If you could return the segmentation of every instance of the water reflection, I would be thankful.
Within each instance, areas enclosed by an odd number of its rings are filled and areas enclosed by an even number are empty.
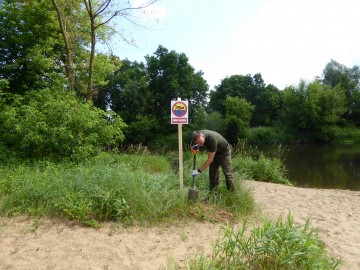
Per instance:
[[[287,146],[283,157],[285,166],[288,172],[288,176],[292,183],[300,187],[322,188],[339,189],[360,190],[360,145],[296,145],[292,146]]]

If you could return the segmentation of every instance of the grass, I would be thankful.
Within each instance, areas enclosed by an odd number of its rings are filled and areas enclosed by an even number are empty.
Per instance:
[[[36,216],[53,216],[76,220],[86,225],[96,227],[104,221],[120,221],[126,224],[138,223],[143,224],[153,224],[191,219],[218,221],[218,217],[223,217],[218,213],[226,212],[229,219],[235,219],[240,216],[251,213],[254,203],[251,194],[244,189],[238,180],[238,188],[236,193],[231,193],[221,187],[215,194],[210,196],[208,189],[208,179],[203,174],[198,186],[201,196],[199,202],[194,203],[187,200],[187,187],[190,187],[191,175],[191,156],[185,163],[184,191],[180,192],[177,172],[173,169],[170,157],[153,155],[144,154],[103,154],[79,164],[65,163],[53,163],[45,161],[39,161],[32,163],[23,163],[0,167],[0,214],[6,216],[25,214]]]
[[[224,230],[224,238],[214,246],[213,254],[209,257],[202,255],[198,255],[193,259],[187,261],[187,270],[213,270],[218,269],[247,270],[272,270],[276,269],[280,270],[300,269],[307,270],[338,269],[341,264],[339,259],[329,256],[323,243],[317,235],[317,229],[311,228],[309,220],[303,225],[295,225],[293,219],[289,213],[287,220],[280,218],[272,222],[268,217],[263,218],[261,225],[253,229],[248,233],[247,221],[243,222],[242,227],[237,230],[232,226],[227,226]]]
[[[260,156],[257,161],[237,154],[234,158],[234,177],[236,181],[236,193],[227,191],[223,177],[216,192],[208,193],[208,173],[202,173],[196,179],[196,185],[200,192],[200,199],[196,202],[187,200],[187,188],[191,186],[193,159],[191,153],[186,152],[184,158],[184,191],[179,190],[177,167],[177,155],[171,153],[164,155],[152,155],[146,151],[134,147],[132,154],[103,154],[78,164],[66,162],[58,163],[43,161],[17,163],[0,166],[0,215],[9,216],[26,214],[37,217],[43,216],[64,218],[77,221],[85,225],[95,227],[101,226],[101,222],[118,221],[125,225],[134,224],[151,225],[191,220],[203,220],[235,224],[239,219],[252,213],[255,203],[251,194],[242,184],[241,179],[249,179],[249,176],[265,181],[286,183],[281,165],[278,161]],[[302,226],[295,225],[290,215],[286,221],[278,220],[274,222],[264,218],[261,226],[248,233],[246,221],[237,232],[232,224],[224,228],[224,239],[215,246],[211,257],[200,255],[186,263],[189,269],[337,269],[340,261],[327,255],[324,245],[318,238],[315,230],[310,228],[309,222]],[[197,157],[199,165],[206,159],[206,153],[199,153]],[[40,224],[37,218],[31,229],[36,231]],[[183,241],[187,240],[185,236],[180,236]],[[173,267],[173,263],[169,262],[169,268]],[[113,228],[108,235],[113,233]]]
[[[286,177],[286,171],[282,164],[282,163],[279,159],[275,157],[271,158],[267,158],[262,154],[260,154],[258,159],[256,160],[251,157],[247,156],[243,157],[242,156],[238,156],[233,159],[233,166],[234,170],[247,176],[248,179],[252,179],[258,181],[277,183],[288,185],[292,185],[290,181]]]

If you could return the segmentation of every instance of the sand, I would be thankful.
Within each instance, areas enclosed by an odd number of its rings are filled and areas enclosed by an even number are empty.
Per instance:
[[[183,266],[187,259],[196,254],[204,253],[209,254],[215,241],[222,236],[221,229],[223,224],[215,224],[208,222],[196,222],[185,225],[145,228],[135,227],[125,228],[116,223],[108,223],[99,229],[87,228],[67,222],[50,219],[32,219],[24,216],[13,218],[0,218],[0,269],[14,269],[18,270],[27,269],[133,269],[166,269],[170,261]],[[331,254],[342,259],[344,263],[341,269],[360,269],[360,191],[314,189],[290,187],[262,182],[247,181],[246,183],[251,189],[257,203],[263,212],[273,218],[280,216],[287,216],[290,210],[296,223],[304,224],[309,217],[312,226],[319,228],[321,237]]]

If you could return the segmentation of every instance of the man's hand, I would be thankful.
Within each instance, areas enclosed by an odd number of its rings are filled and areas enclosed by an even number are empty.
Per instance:
[[[197,170],[193,170],[192,175],[192,176],[196,176],[196,175],[200,174],[199,170],[195,169]]]

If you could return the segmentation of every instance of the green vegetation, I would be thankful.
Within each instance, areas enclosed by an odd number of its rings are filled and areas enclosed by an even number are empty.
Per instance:
[[[155,224],[160,222],[176,220],[184,220],[191,218],[216,221],[219,211],[227,211],[229,220],[234,220],[240,216],[251,213],[254,203],[251,195],[238,183],[236,193],[230,193],[224,188],[220,188],[216,193],[209,196],[207,176],[198,180],[201,197],[199,203],[191,204],[187,199],[187,189],[190,185],[190,176],[185,176],[184,184],[185,188],[183,194],[179,192],[178,175],[172,170],[169,157],[143,154],[102,154],[78,164],[74,164],[69,162],[55,163],[44,161],[17,164],[0,167],[1,176],[0,181],[0,211],[2,215],[28,214],[38,216],[57,216],[79,221],[86,225],[97,226],[103,221],[118,220],[128,224],[133,222]],[[191,172],[189,159],[185,171]],[[208,201],[203,200],[208,197]]]
[[[237,230],[232,226],[227,226],[224,230],[224,238],[215,245],[213,253],[210,258],[204,255],[200,255],[196,258],[188,261],[187,269],[196,270],[210,270],[221,269],[244,270],[258,269],[267,270],[280,269],[284,270],[297,269],[319,270],[326,269],[338,269],[341,263],[339,259],[329,256],[324,245],[317,234],[316,229],[310,227],[310,222],[308,221],[303,225],[296,225],[290,213],[285,221],[281,217],[272,222],[269,218],[263,218],[262,223],[248,232],[249,229],[247,221],[243,222],[242,227]]]
[[[106,112],[93,106],[89,103],[83,103],[73,94],[65,91],[59,90],[42,89],[37,91],[31,91],[23,96],[6,94],[0,95],[4,103],[0,105],[0,146],[8,151],[0,154],[0,160],[7,161],[8,156],[8,152],[17,157],[43,159],[43,158],[59,160],[69,158],[73,160],[80,160],[95,155],[104,149],[108,150],[116,148],[124,139],[123,129],[127,126],[120,117],[111,112]]]
[[[278,158],[267,158],[262,154],[260,154],[259,158],[256,160],[249,156],[244,157],[238,156],[233,159],[233,163],[234,171],[247,175],[247,179],[253,179],[258,181],[278,183],[289,185],[291,185],[290,181],[285,177],[285,169],[281,162]]]
[[[234,162],[236,185],[236,193],[228,192],[225,187],[225,181],[221,181],[219,188],[215,192],[210,194],[208,187],[208,177],[206,172],[196,177],[196,185],[200,192],[200,198],[198,203],[193,204],[187,201],[187,187],[190,187],[192,178],[185,172],[191,172],[193,156],[186,151],[184,159],[184,193],[179,192],[177,157],[177,153],[171,153],[160,155],[151,155],[147,147],[135,146],[126,150],[131,154],[101,154],[80,163],[72,163],[68,161],[58,162],[52,162],[44,160],[24,162],[17,161],[0,167],[1,176],[0,181],[0,211],[2,215],[28,214],[38,216],[57,216],[79,221],[86,225],[98,226],[101,221],[118,220],[127,223],[156,223],[180,219],[185,220],[190,218],[219,221],[219,212],[225,212],[228,220],[233,221],[252,212],[254,205],[253,198],[247,189],[243,187],[241,179],[252,179],[281,183],[286,183],[279,164],[262,156],[258,161],[251,160],[247,157],[235,156]],[[206,153],[199,153],[197,158],[199,164],[206,159]]]
[[[254,154],[257,149],[244,148],[241,140],[247,139],[252,145],[298,142],[328,142],[353,143],[360,142],[360,67],[348,68],[332,60],[325,67],[322,76],[311,82],[303,82],[280,91],[276,86],[264,82],[260,74],[234,75],[224,78],[212,91],[203,77],[203,72],[195,70],[184,53],[177,53],[160,45],[153,55],[145,55],[145,63],[134,62],[111,55],[96,53],[96,42],[106,42],[115,33],[123,33],[112,24],[113,18],[144,18],[142,7],[114,1],[74,0],[20,0],[16,1],[0,1],[0,114],[0,178],[0,214],[6,216],[22,214],[67,218],[96,228],[104,221],[119,221],[125,223],[153,224],[191,219],[232,222],[251,213],[254,207],[253,197],[242,184],[242,178],[289,184],[280,158]],[[307,223],[302,227],[294,226],[290,217],[287,223],[264,221],[263,227],[253,231],[249,239],[244,237],[245,225],[239,233],[228,227],[224,244],[219,244],[211,261],[203,257],[188,264],[191,269],[287,269],[335,269],[339,262],[324,255],[324,248]],[[179,97],[189,101],[189,124],[184,129],[184,149],[187,144],[192,130],[206,128],[220,132],[236,147],[233,160],[236,183],[236,193],[227,192],[223,180],[217,191],[209,195],[207,173],[202,174],[195,179],[201,195],[198,203],[187,201],[187,189],[179,193],[177,155],[169,152],[177,148],[177,129],[169,120],[169,103]],[[189,151],[185,154],[184,186],[189,188],[192,157]],[[206,158],[204,153],[198,153],[198,163]],[[131,42],[131,38],[121,35],[121,40]],[[151,148],[162,154],[150,155]]]
[[[253,127],[248,129],[246,134],[246,138],[247,144],[252,145],[262,146],[267,145],[278,145],[289,142],[294,141],[296,137],[290,134],[283,129],[285,128],[260,126],[258,127]]]
[[[126,8],[130,3],[120,3],[113,1],[18,0],[20,1],[0,1],[0,36],[4,37],[0,42],[0,112],[5,105],[6,112],[0,120],[0,127],[7,125],[1,132],[0,152],[10,154],[14,151],[8,141],[13,137],[25,139],[17,146],[25,151],[23,157],[48,157],[46,136],[75,137],[80,135],[83,146],[68,142],[64,144],[65,151],[56,150],[55,156],[81,158],[94,154],[99,146],[105,148],[109,147],[98,141],[106,138],[108,126],[94,116],[111,114],[112,119],[122,120],[126,125],[121,125],[121,138],[115,143],[153,145],[165,141],[159,146],[170,149],[175,145],[171,139],[177,132],[176,127],[170,123],[169,114],[170,101],[179,98],[188,100],[189,131],[204,128],[218,131],[233,145],[244,139],[254,145],[280,144],[297,142],[314,143],[358,143],[360,122],[360,70],[358,66],[347,67],[333,60],[329,61],[321,74],[314,74],[314,81],[299,80],[298,84],[279,89],[274,85],[263,80],[261,73],[244,75],[234,74],[222,79],[214,88],[210,90],[202,71],[196,71],[185,54],[166,48],[160,44],[154,53],[144,57],[144,62],[130,61],[111,54],[96,53],[96,45],[100,42],[106,42],[120,32],[112,20],[130,18],[143,11],[141,6]],[[69,115],[58,113],[64,108],[62,96],[70,93],[79,104],[87,103],[89,107],[81,106],[79,118],[69,114],[79,127],[78,133],[66,125]],[[44,96],[54,111],[50,118],[51,110],[35,107],[43,101],[35,95]],[[34,130],[29,131],[29,136],[24,136],[27,119]],[[59,125],[66,130],[47,130],[50,125]],[[38,148],[44,141],[43,150],[37,149],[32,154],[31,144]],[[47,91],[56,93],[50,103]],[[132,42],[125,35],[120,38]],[[144,20],[137,23],[148,25]],[[88,130],[97,128],[96,132]],[[185,137],[184,143],[189,143]],[[113,142],[114,137],[108,141]]]

